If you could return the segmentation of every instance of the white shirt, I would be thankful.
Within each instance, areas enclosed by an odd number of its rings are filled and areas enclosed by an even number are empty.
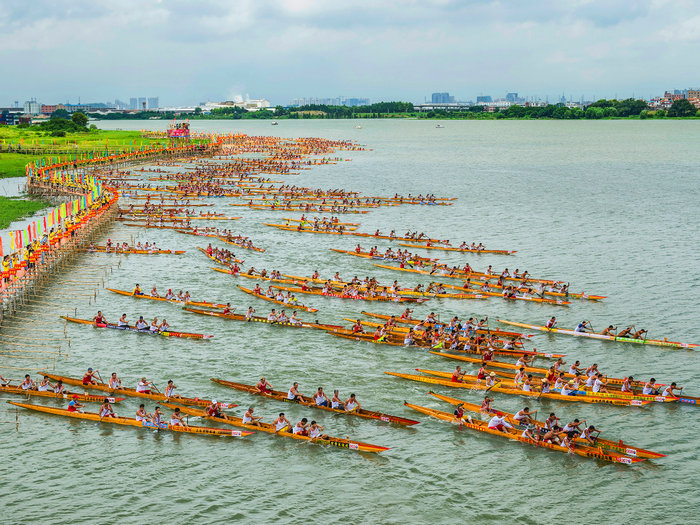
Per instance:
[[[489,421],[488,426],[490,428],[495,428],[500,425],[502,425],[508,428],[512,428],[512,427],[505,419],[505,417],[504,417],[496,415],[492,417],[493,418]]]
[[[137,385],[136,389],[138,393],[139,392],[144,392],[150,389],[150,388],[147,382],[140,381]]]

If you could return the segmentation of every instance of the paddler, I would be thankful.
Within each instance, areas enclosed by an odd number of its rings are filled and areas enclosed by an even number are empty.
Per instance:
[[[151,387],[153,383],[149,381],[147,381],[146,377],[142,377],[140,381],[138,383],[136,387],[136,391],[139,393],[147,394],[151,394]]]
[[[164,396],[165,394],[166,399],[178,399],[182,397],[180,395],[175,393],[175,389],[178,387],[174,384],[173,380],[168,380],[167,384],[164,391]]]
[[[584,320],[579,323],[574,330],[575,333],[586,333],[593,332],[593,331],[590,325],[590,321],[586,321]]]
[[[152,415],[146,411],[145,406],[144,404],[140,404],[138,410],[136,411],[135,418],[138,421],[152,421]]]
[[[152,418],[152,423],[157,426],[161,425],[162,423],[163,418],[163,414],[160,407],[156,405]]]
[[[155,284],[150,292],[150,296],[154,298],[160,298],[160,296],[157,291]]]
[[[632,335],[633,340],[634,339],[646,339],[646,335],[648,332],[647,330],[641,329],[637,331]]]
[[[591,445],[595,445],[597,437],[592,435],[593,432],[599,433],[600,431],[595,428],[597,427],[590,425],[584,428],[581,433],[579,439],[585,440]]]
[[[331,408],[344,410],[345,406],[343,402],[341,400],[339,396],[339,392],[338,390],[334,390],[333,396],[331,402]]]
[[[43,377],[37,388],[38,391],[43,392],[48,392],[53,386],[50,382],[48,376],[43,376]]]
[[[251,321],[254,316],[253,314],[257,311],[251,306],[247,311],[245,315],[245,321]]]
[[[480,412],[487,415],[491,413],[492,412],[491,405],[492,400],[489,396],[485,396],[484,399],[481,404],[480,408]]]
[[[301,393],[300,393],[298,389],[299,386],[298,382],[294,382],[292,386],[289,390],[287,394],[287,400],[298,402],[299,402],[303,401],[303,397]]]
[[[521,435],[522,438],[530,439],[531,440],[537,442],[539,441],[539,427],[534,424],[528,424],[525,428]]]
[[[119,319],[117,323],[117,326],[120,327],[127,327],[129,326],[127,321],[126,318],[127,314],[125,313],[123,313],[121,317]]]
[[[580,367],[580,361],[576,360],[575,363],[570,366],[568,374],[574,375],[578,373],[583,374],[585,370],[581,368]]]
[[[633,328],[636,326],[632,325],[628,327],[619,332],[616,337],[629,338]]]
[[[623,383],[620,389],[622,391],[621,392],[634,394],[635,393],[632,387],[634,380],[633,376],[629,376],[629,377],[624,378]]]
[[[165,318],[164,318],[158,327],[160,332],[167,332],[170,327]]]
[[[272,385],[268,382],[267,381],[265,377],[261,377],[260,381],[256,384],[256,388],[259,393],[263,394],[267,394],[271,393],[273,389]]]
[[[492,387],[496,385],[496,374],[495,372],[491,372],[486,380],[486,386],[488,387]]]
[[[576,394],[574,387],[575,384],[573,380],[572,380],[567,383],[566,383],[561,386],[560,395],[567,396],[575,396]]]
[[[314,395],[314,401],[317,406],[326,407],[330,407],[330,400],[325,394],[322,387],[319,387],[317,391]]]
[[[556,317],[552,316],[547,322],[545,325],[546,328],[551,329],[556,328],[556,326],[557,320],[556,322]]]
[[[223,315],[228,315],[233,313],[233,311],[231,308],[231,304],[229,301],[229,304],[228,302],[223,310]]]
[[[617,326],[613,327],[613,325],[609,325],[608,327],[604,329],[601,333],[601,335],[607,336],[614,337],[616,336],[615,331],[617,330]]]
[[[461,370],[461,366],[457,366],[454,372],[452,373],[451,382],[459,383],[463,382],[462,379],[465,374],[466,373]]]
[[[609,393],[609,390],[607,388],[607,382],[603,381],[604,377],[600,372],[595,377],[592,387],[592,391],[595,393]]]
[[[574,419],[574,421],[568,423],[563,427],[562,431],[568,433],[572,432],[579,436],[582,432],[580,426],[580,425],[586,422],[586,420],[580,421],[578,419]]]
[[[497,430],[501,432],[505,433],[507,432],[506,428],[513,428],[511,424],[507,422],[505,415],[501,412],[496,412],[495,414],[488,423],[488,428],[492,430]]]
[[[167,300],[171,300],[175,299],[175,296],[171,289],[168,289],[167,294],[166,292],[165,299]]]
[[[144,319],[141,315],[135,325],[135,328],[140,331],[148,329],[149,326]]]
[[[662,394],[661,394],[664,398],[669,397],[678,397],[674,394],[674,390],[678,390],[680,393],[683,389],[683,387],[677,387],[675,382],[672,382],[671,385],[670,385],[663,389]]]
[[[464,404],[460,403],[456,408],[453,413],[453,422],[458,424],[463,427],[464,409]]]
[[[79,396],[77,395],[73,395],[71,400],[68,405],[68,409],[67,407],[68,412],[76,412],[81,413],[83,412],[82,408],[84,408],[84,405],[78,402]]]
[[[101,310],[96,313],[98,314],[93,317],[93,323],[97,326],[104,326],[108,323],[106,319],[103,315]]]
[[[113,372],[108,380],[108,384],[110,389],[113,390],[117,390],[121,388],[121,383],[122,383],[120,378],[118,378],[116,372]]]
[[[523,355],[516,361],[516,366],[521,367],[530,367],[536,356],[532,356],[528,357],[527,355]]]
[[[212,399],[209,405],[205,409],[208,417],[222,418],[223,416],[218,403],[216,399]]]
[[[526,425],[534,423],[534,416],[538,411],[530,412],[529,407],[525,407],[519,411],[513,416],[513,420],[520,424]]]
[[[181,413],[180,409],[178,406],[171,415],[170,426],[182,426],[187,427],[188,425],[185,419],[185,415]]]
[[[307,418],[303,418],[292,428],[292,433],[296,435],[308,436],[308,422]]]
[[[149,327],[149,331],[155,333],[159,332],[160,328],[160,324],[158,322],[158,317],[154,318],[150,326]]]
[[[113,418],[117,417],[113,410],[108,398],[105,398],[103,403],[100,408],[99,412],[100,416],[100,420],[106,417]]]
[[[139,284],[137,283],[134,288],[132,295],[136,296],[141,295],[143,295],[143,293],[140,288]]]
[[[90,385],[88,384],[96,385],[98,384],[98,380],[93,377],[97,374],[99,374],[99,370],[92,371],[94,370],[92,368],[88,368],[82,379],[83,386],[84,385]]]
[[[33,380],[31,378],[29,374],[25,374],[25,377],[23,381],[20,385],[21,389],[25,391],[30,390],[37,390],[37,386]]]
[[[361,410],[361,406],[359,402],[358,402],[354,393],[351,393],[349,399],[346,400],[344,404],[344,410],[349,413],[350,412],[355,412]]]
[[[329,440],[329,435],[320,433],[325,429],[323,426],[318,425],[316,421],[312,420],[308,428],[308,436],[312,439],[318,439]]]

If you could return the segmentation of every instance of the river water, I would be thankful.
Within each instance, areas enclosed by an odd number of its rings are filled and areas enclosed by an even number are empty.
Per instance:
[[[316,418],[330,433],[392,448],[375,456],[305,444],[261,434],[234,441],[197,436],[162,434],[19,412],[19,432],[10,422],[0,425],[2,522],[141,523],[307,522],[314,523],[543,523],[556,520],[593,523],[693,522],[699,503],[698,407],[657,405],[633,409],[542,400],[538,402],[496,394],[496,406],[513,413],[529,403],[543,413],[554,411],[563,419],[585,418],[609,437],[668,454],[665,458],[630,467],[563,455],[453,427],[404,408],[403,400],[450,411],[452,407],[425,396],[429,386],[383,375],[384,371],[411,372],[415,367],[451,371],[456,363],[419,350],[344,341],[318,331],[300,331],[194,316],[172,305],[137,301],[101,290],[92,305],[73,288],[55,286],[51,300],[66,306],[37,306],[35,326],[63,327],[47,315],[66,313],[91,318],[100,307],[112,322],[124,311],[131,318],[165,316],[175,329],[216,334],[213,341],[172,340],[68,325],[69,357],[56,363],[57,372],[78,377],[90,365],[107,377],[114,370],[131,386],[144,374],[161,386],[172,377],[184,395],[212,396],[256,409],[269,422],[283,409],[293,422],[304,416]],[[541,324],[554,314],[565,327],[589,318],[597,330],[610,323],[648,328],[650,336],[700,343],[698,296],[700,128],[696,122],[619,121],[551,122],[524,121],[448,122],[440,130],[430,121],[310,121],[265,122],[193,122],[193,130],[352,139],[372,150],[339,153],[353,161],[317,167],[286,179],[302,186],[355,189],[372,195],[432,193],[460,197],[453,207],[388,206],[360,217],[361,231],[418,229],[442,238],[482,242],[489,248],[518,250],[516,256],[432,254],[447,262],[525,270],[536,276],[571,280],[571,289],[609,296],[602,303],[575,301],[569,308],[493,299],[479,302],[435,300],[416,308],[416,317],[435,311],[447,316],[503,318]],[[236,281],[210,270],[210,261],[196,250],[203,241],[164,230],[142,230],[116,225],[109,235],[114,240],[156,240],[160,246],[187,249],[185,256],[124,257],[119,265],[106,255],[86,255],[65,280],[91,280],[88,269],[114,262],[105,285],[122,289],[157,287],[189,290],[193,297],[269,311],[270,305],[239,292]],[[378,269],[365,260],[330,252],[329,247],[353,249],[357,238],[285,233],[262,225],[290,214],[227,207],[228,199],[216,199],[215,210],[244,217],[230,225],[267,249],[266,253],[236,252],[249,265],[300,275],[376,275],[382,282],[425,283],[423,276]],[[539,351],[567,353],[567,361],[597,362],[610,375],[680,382],[691,396],[700,392],[698,352],[597,342],[539,334],[532,339]],[[319,387],[356,393],[365,407],[420,420],[422,424],[408,428],[326,414],[253,397],[209,382],[212,376],[253,384],[263,374],[282,391],[297,380],[306,394]],[[400,306],[303,297],[320,312],[302,317],[337,323],[364,310],[399,314]],[[165,122],[102,122],[101,128],[164,128]],[[480,394],[436,386],[437,391],[479,403]],[[139,403],[130,399],[117,406],[118,413],[131,416]],[[15,411],[0,409],[0,420],[14,422]]]

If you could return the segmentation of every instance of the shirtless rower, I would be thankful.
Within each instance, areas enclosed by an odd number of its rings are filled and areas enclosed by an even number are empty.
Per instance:
[[[610,325],[602,331],[601,334],[607,336],[614,337],[616,336],[615,331],[617,330],[617,326],[613,327],[613,325]]]
[[[641,329],[637,331],[632,335],[633,340],[634,339],[646,339],[646,335],[648,332],[648,330]]]
[[[629,338],[633,328],[636,326],[632,325],[624,329],[617,334],[617,337],[628,338]]]

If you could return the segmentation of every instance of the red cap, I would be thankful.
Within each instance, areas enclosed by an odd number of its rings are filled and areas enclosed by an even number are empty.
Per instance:
[[[73,395],[73,399],[77,399],[80,397],[77,395]]]

